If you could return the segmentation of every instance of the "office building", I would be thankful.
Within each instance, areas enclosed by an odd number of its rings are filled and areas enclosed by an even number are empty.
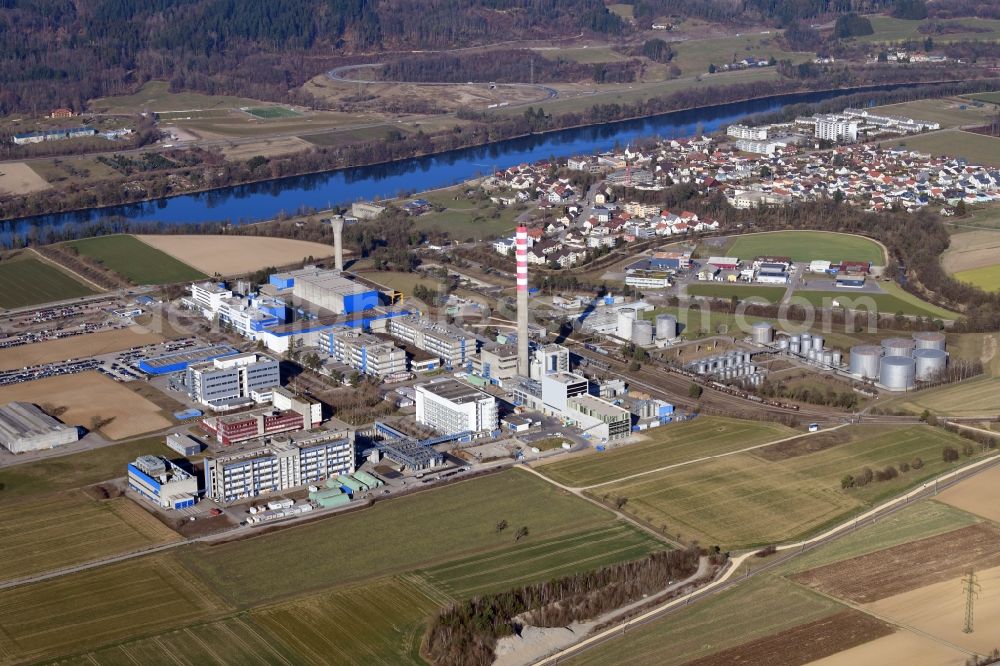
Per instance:
[[[196,477],[161,456],[143,455],[127,465],[127,481],[128,487],[161,508],[170,509],[182,509],[195,505],[198,495],[198,483]]]
[[[275,409],[285,411],[291,411],[302,415],[304,428],[317,428],[322,423],[322,403],[298,395],[283,387],[277,387],[272,390],[272,404]]]
[[[187,302],[191,305],[201,310],[204,316],[211,319],[219,309],[223,301],[233,297],[233,292],[221,283],[206,282],[190,284],[191,297]]]
[[[585,377],[569,372],[555,372],[542,375],[539,379],[541,386],[541,398],[546,409],[553,412],[562,413],[568,409],[568,403],[571,398],[589,393],[589,382]]]
[[[27,402],[12,402],[0,408],[0,444],[14,454],[48,449],[78,441],[79,437],[77,428],[64,424],[47,414],[35,405]]]
[[[362,374],[381,378],[407,372],[407,361],[405,351],[384,339],[372,334],[349,328],[337,328],[320,335],[320,347],[336,359]]]
[[[470,362],[477,349],[477,340],[458,327],[431,321],[416,315],[397,317],[388,320],[386,330],[389,335],[409,345],[438,357],[447,369],[465,368]]]
[[[230,408],[246,404],[269,402],[271,398],[271,389],[280,385],[279,361],[263,354],[245,353],[215,359],[209,362],[189,366],[186,371],[185,384],[192,399],[217,409]]]
[[[492,432],[498,428],[498,412],[495,398],[473,387],[453,379],[447,379],[416,385],[416,420],[420,423],[431,427],[443,434]]]
[[[209,417],[203,420],[200,425],[202,429],[214,436],[219,443],[228,446],[253,439],[285,432],[301,431],[307,428],[307,418],[302,413],[288,409],[282,410],[269,407],[268,408],[228,415]]]
[[[274,437],[268,445],[249,445],[245,448],[205,458],[204,483],[206,497],[223,502],[229,502],[265,494],[285,491],[354,472],[355,464],[353,439],[347,429],[338,431],[308,432],[293,436]]]

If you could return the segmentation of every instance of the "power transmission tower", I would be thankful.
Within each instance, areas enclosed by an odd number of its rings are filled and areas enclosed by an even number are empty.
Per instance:
[[[964,633],[973,633],[974,600],[979,597],[980,585],[977,580],[977,577],[973,569],[970,569],[962,579],[963,585],[963,591],[966,596],[966,600],[965,619],[963,629]]]

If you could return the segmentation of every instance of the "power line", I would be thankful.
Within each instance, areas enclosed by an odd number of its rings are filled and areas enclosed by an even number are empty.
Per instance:
[[[963,629],[963,633],[973,633],[974,600],[978,598],[981,587],[977,580],[977,577],[973,569],[970,569],[962,579],[963,587],[963,591],[966,596],[966,600],[965,617]]]

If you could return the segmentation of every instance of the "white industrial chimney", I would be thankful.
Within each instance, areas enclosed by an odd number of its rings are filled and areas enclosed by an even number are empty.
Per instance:
[[[335,216],[331,221],[334,234],[335,262],[335,267],[337,271],[344,271],[343,254],[343,241],[342,236],[344,221],[341,216]]]

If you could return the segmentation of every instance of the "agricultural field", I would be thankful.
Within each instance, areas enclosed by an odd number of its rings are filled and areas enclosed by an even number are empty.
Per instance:
[[[562,48],[552,49],[541,49],[537,52],[545,58],[553,60],[567,60],[585,64],[623,61],[629,59],[624,55],[613,50],[610,46],[599,46],[595,47]]]
[[[718,67],[750,57],[765,60],[772,56],[779,60],[788,59],[797,64],[816,56],[812,53],[784,51],[777,42],[779,31],[772,31],[771,34],[744,34],[737,36],[715,37],[703,39],[694,39],[671,44],[677,54],[671,63],[677,65],[685,76],[691,76],[708,73],[709,64],[714,64]]]
[[[905,315],[921,316],[936,319],[957,319],[960,315],[923,301],[901,289],[892,289],[892,283],[885,282],[878,285],[887,293],[875,293],[851,290],[827,291],[796,290],[791,301],[802,300],[816,307],[838,307],[858,311],[868,311],[872,309],[884,315],[894,315],[901,312]]]
[[[361,277],[367,279],[391,289],[397,290],[410,296],[415,286],[420,285],[432,290],[437,290],[443,285],[440,281],[410,273],[382,271],[363,271],[356,273]]]
[[[259,156],[267,158],[301,152],[311,147],[311,142],[298,137],[278,137],[274,138],[262,138],[257,141],[249,141],[233,142],[222,147],[222,152],[226,159],[232,161],[246,160]]]
[[[908,631],[901,630],[887,636],[866,642],[816,661],[811,662],[809,666],[856,666],[860,664],[877,664],[896,663],[908,666],[966,666],[967,653],[947,646],[939,641]]]
[[[643,433],[641,442],[619,446],[602,453],[589,452],[562,459],[556,462],[537,466],[538,471],[558,482],[573,487],[586,487],[614,481],[630,475],[733,451],[768,442],[794,436],[796,432],[782,425],[725,418],[703,416],[691,421],[666,425]]]
[[[938,387],[912,393],[894,403],[895,407],[919,414],[926,409],[941,415],[957,417],[973,417],[977,416],[992,417],[1000,416],[1000,402],[997,398],[1000,393],[1000,377],[981,377],[955,384]]]
[[[234,603],[243,606],[365,579],[430,567],[456,559],[528,547],[542,541],[615,523],[613,514],[559,490],[543,480],[519,470],[512,470],[393,500],[380,502],[368,510],[291,528],[276,533],[211,547],[198,545],[181,553],[185,565]],[[286,576],[288,553],[294,553],[297,564],[312,573],[308,578]],[[513,532],[520,526],[528,527],[530,535],[515,544]],[[499,535],[494,528],[499,520],[507,520],[511,527]]]
[[[454,240],[482,240],[512,231],[516,225],[516,218],[528,209],[526,205],[518,205],[502,208],[486,200],[470,208],[464,206],[426,213],[414,218],[414,225],[417,229],[427,231],[443,231]]]
[[[937,500],[953,507],[990,520],[996,523],[1000,523],[1000,468],[994,467],[949,488],[937,496]]]
[[[168,81],[148,81],[137,93],[130,95],[91,99],[87,105],[89,111],[117,114],[132,114],[144,111],[182,111],[201,110],[250,106],[261,106],[261,102],[245,98],[219,95],[207,95],[196,93],[170,93]]]
[[[179,536],[131,500],[123,498],[100,501],[90,498],[80,490],[12,501],[5,501],[0,509],[0,553],[4,566],[0,579],[9,580],[99,559],[106,556],[137,550],[147,546],[178,540]]]
[[[17,308],[90,295],[96,292],[69,274],[42,260],[23,253],[12,259],[0,262],[0,279],[5,287],[0,293],[0,308]]]
[[[878,265],[885,265],[885,255],[878,243],[862,236],[829,232],[809,231],[782,231],[778,232],[747,234],[738,236],[727,251],[730,255],[745,259],[752,259],[757,256],[787,256],[798,262],[806,262],[816,260],[845,261],[863,261]]]
[[[396,136],[394,132],[400,132],[405,135],[408,129],[405,125],[382,124],[377,126],[340,129],[318,134],[312,133],[303,136],[298,139],[313,145],[328,147],[335,147],[366,140],[387,140],[391,137]]]
[[[959,280],[970,284],[986,291],[1000,291],[1000,264],[984,267],[954,273],[954,277]]]
[[[317,260],[333,256],[333,247],[327,244],[290,239],[248,236],[162,235],[138,235],[140,241],[207,275],[219,274],[225,276],[241,275],[269,267],[280,267],[299,263],[310,257]]]
[[[779,303],[787,290],[783,287],[773,287],[753,285],[707,284],[694,283],[687,286],[687,291],[690,296],[726,299],[736,297],[742,301],[751,298],[765,301],[772,304]]]
[[[874,107],[871,112],[910,117],[922,120],[937,122],[944,128],[964,126],[980,126],[987,123],[992,114],[989,108],[970,104],[968,100],[960,98],[946,98],[942,99],[926,99]]]
[[[608,501],[627,500],[623,510],[653,525],[664,526],[669,533],[680,533],[683,539],[732,548],[779,542],[808,534],[952,467],[942,461],[941,449],[948,444],[961,450],[963,440],[938,429],[922,426],[900,428],[860,426],[848,428],[851,436],[847,442],[814,453],[808,451],[779,460],[767,460],[765,450],[720,458],[596,488],[590,494]],[[861,488],[841,489],[843,476],[859,474],[865,466],[877,470],[904,462],[910,463],[919,457],[924,462],[921,469],[899,474],[895,479],[871,483]]]
[[[207,278],[205,274],[130,235],[112,235],[73,241],[67,243],[82,255],[94,259],[106,267],[118,273],[135,284],[141,285],[162,284],[191,281]]]
[[[180,567],[175,559],[163,555],[137,559],[33,584],[0,591],[0,660],[7,662],[35,661],[76,651],[91,649],[132,636],[158,632],[177,624],[180,617],[186,622],[195,622],[226,610],[225,605]]]
[[[971,25],[978,29],[989,28],[989,32],[957,32],[938,35],[933,35],[934,42],[941,44],[954,41],[973,40],[979,41],[1000,39],[1000,20],[977,18],[972,18],[909,20],[877,15],[868,16],[874,30],[874,34],[855,38],[860,42],[892,42],[910,40],[923,40],[928,36],[918,31],[920,26],[931,21],[947,25]]]
[[[880,142],[883,147],[896,145],[905,147],[916,152],[929,154],[933,156],[944,156],[963,158],[973,164],[989,166],[1000,166],[1000,138],[952,129],[939,131]]]
[[[23,195],[46,190],[51,187],[48,181],[24,162],[5,162],[0,169],[0,196],[15,195]]]
[[[486,557],[479,555],[451,562],[417,572],[435,588],[454,599],[470,597],[514,588],[519,586],[643,557],[651,552],[664,549],[663,543],[627,523],[621,522],[614,524],[544,541],[539,541],[527,547],[514,547]]]
[[[154,437],[115,444],[77,453],[70,456],[54,457],[8,467],[0,468],[0,502],[11,503],[22,498],[37,497],[53,493],[75,489],[124,476],[127,463],[143,454],[160,455],[171,457],[177,455],[164,445],[163,437]]]
[[[1000,92],[988,92],[986,93],[979,93],[967,95],[968,98],[992,104],[1000,104]]]
[[[303,115],[297,111],[285,107],[277,106],[264,106],[262,107],[257,107],[241,108],[244,112],[255,117],[266,120],[284,118],[291,118]]]
[[[119,351],[135,346],[151,344],[162,341],[163,337],[155,333],[134,328],[110,330],[35,343],[0,350],[0,370],[10,370],[38,364],[48,363],[75,358],[82,358]]]
[[[65,423],[91,429],[96,418],[103,422],[99,429],[108,439],[122,439],[165,428],[171,425],[171,421],[162,415],[158,407],[112,379],[95,371],[88,371],[83,373],[50,377],[23,383],[0,387],[0,404],[15,400],[23,400],[46,406],[66,409],[58,418]]]
[[[989,230],[973,230],[952,234],[948,248],[940,260],[945,271],[961,279],[961,274],[978,269],[992,268],[1000,264],[1000,232]],[[1000,288],[1000,281],[995,281],[992,286]]]

